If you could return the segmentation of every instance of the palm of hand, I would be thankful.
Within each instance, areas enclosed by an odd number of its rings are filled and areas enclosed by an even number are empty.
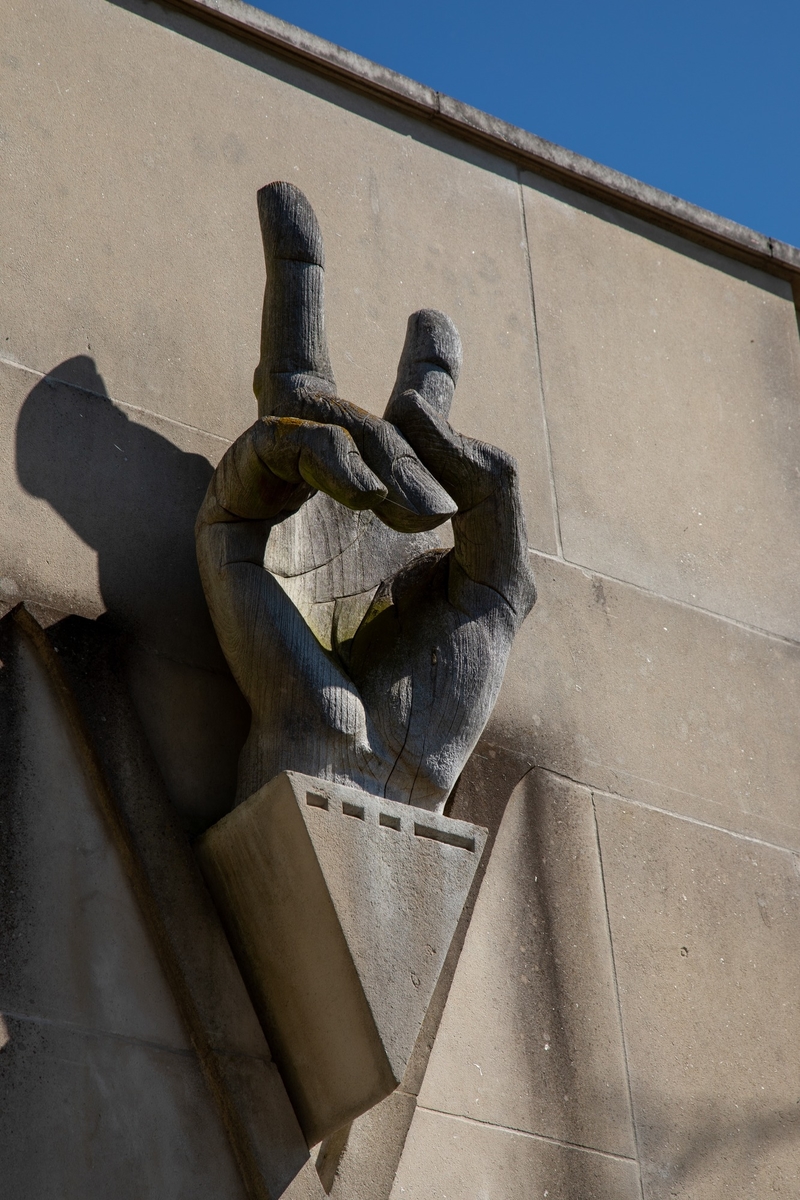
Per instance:
[[[427,311],[412,316],[394,390],[383,422],[337,398],[324,339],[322,299],[322,245],[316,219],[304,196],[289,184],[272,184],[258,195],[268,274],[259,369],[254,382],[262,419],[240,437],[217,468],[198,521],[198,557],[210,608],[225,653],[254,714],[251,733],[241,759],[238,799],[242,800],[284,768],[302,771],[424,807],[441,808],[493,708],[514,634],[535,600],[514,463],[503,451],[455,435],[446,420],[460,363],[459,335],[444,314]],[[455,547],[445,552],[432,529],[452,517]]]

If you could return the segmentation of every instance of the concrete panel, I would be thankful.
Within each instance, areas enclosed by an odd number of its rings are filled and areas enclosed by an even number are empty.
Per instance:
[[[561,188],[526,175],[525,195],[545,393],[564,553],[572,561],[767,630],[795,637],[800,633],[800,413],[800,343],[790,284],[697,247]]]
[[[250,710],[229,673],[205,670],[147,651],[137,645],[130,647],[127,657],[127,682],[133,702],[157,762],[169,796],[190,836],[196,836],[220,819],[231,807],[235,795],[238,759],[250,726]]]
[[[508,803],[517,785],[534,765],[530,757],[505,748],[479,742],[478,747],[467,762],[447,806],[447,815],[485,827],[488,831],[487,848],[484,852],[455,936],[402,1083],[403,1090],[417,1096],[423,1081],[452,983],[479,894],[486,868],[491,860],[492,848]]]
[[[394,1177],[414,1112],[416,1095],[422,1083],[480,888],[485,866],[491,857],[488,849],[483,855],[458,928],[446,960],[400,1089],[353,1123],[337,1164],[331,1190],[334,1200],[388,1200]],[[533,765],[527,756],[493,746],[480,744],[467,762],[448,806],[448,816],[487,827],[489,832],[487,847],[492,845],[508,802],[517,784]]]
[[[797,713],[800,709],[800,646],[765,635],[554,560],[534,559],[540,599],[517,637],[498,703],[483,739],[526,752],[540,764],[584,783],[800,849],[800,743],[797,737]]]
[[[28,595],[57,610],[93,617],[105,611],[152,650],[193,663],[225,669],[208,614],[196,564],[193,526],[214,466],[227,445],[221,439],[112,403],[90,357],[80,356],[60,365],[75,386],[67,386],[0,363],[0,486],[4,509],[0,537],[0,574],[7,604]]]
[[[212,1195],[217,1200],[244,1200],[245,1195],[223,1128],[193,1055],[126,1039],[97,1036],[58,1024],[6,1018],[9,1041],[0,1054],[0,1091],[3,1095],[3,1135],[0,1139],[0,1175],[3,1195],[16,1200],[109,1200],[139,1200],[143,1197],[173,1200]]]
[[[313,1162],[310,1158],[304,1168],[299,1172],[288,1186],[280,1195],[280,1200],[325,1200],[326,1195]]]
[[[493,850],[420,1094],[421,1106],[628,1156],[635,1152],[591,795],[583,788],[536,770],[519,783],[508,805]]]
[[[552,550],[553,528],[520,197],[515,170],[503,161],[227,38],[183,16],[143,3],[144,16],[101,0],[72,4],[67,21],[59,0],[42,0],[33,24],[25,0],[11,0],[4,15],[5,121],[3,347],[5,356],[46,373],[76,353],[94,354],[113,397],[231,438],[255,418],[251,381],[257,356],[264,273],[255,203],[256,188],[275,178],[290,179],[305,191],[319,216],[328,251],[328,325],[334,366],[342,395],[378,412],[389,398],[409,312],[426,305],[448,311],[460,327],[467,353],[452,419],[466,433],[492,439],[521,458],[532,543]]]
[[[795,1198],[800,1190],[800,1053],[797,1036],[800,1025],[800,967],[796,950],[800,933],[800,869],[795,855],[614,799],[596,798],[602,854],[646,1199],[665,1200],[675,1196],[714,1200],[721,1196]]]
[[[119,673],[118,639],[107,639],[96,624],[74,616],[61,622],[44,636],[23,610],[3,621],[0,654],[5,663],[4,676],[19,677],[20,645],[14,646],[13,631],[24,631],[76,725],[75,745],[96,787],[92,795],[128,872],[146,922],[212,1094],[216,1099],[250,1195],[278,1197],[308,1159],[307,1148],[210,897],[204,886],[185,834],[174,815]],[[17,705],[25,704],[17,685]]]
[[[638,1169],[632,1161],[580,1149],[509,1130],[417,1109],[391,1195],[391,1200],[505,1200],[528,1200],[543,1196],[553,1200],[640,1200]]]
[[[197,856],[310,1146],[332,1135],[391,1093],[402,1079],[455,932],[486,841],[485,829],[418,809],[351,788],[293,772],[282,772],[208,831],[196,846]]]
[[[131,691],[173,801],[191,833],[198,833],[226,812],[235,793],[237,759],[249,727],[250,713],[224,662],[208,613],[197,570],[193,526],[215,460],[225,447],[223,440],[110,402],[92,360],[85,355],[61,366],[78,387],[42,379],[28,371],[0,364],[0,481],[4,519],[0,524],[0,604],[4,610],[22,598],[37,600],[55,610],[94,617],[103,612],[137,642],[125,660]]]
[[[329,1188],[333,1200],[388,1200],[416,1103],[414,1097],[398,1089],[374,1108],[356,1120],[351,1127]]]
[[[41,666],[26,642],[20,641],[17,653],[18,690],[11,697],[4,686],[5,722],[12,721],[15,728],[3,730],[3,762],[7,773],[2,816],[0,890],[0,934],[3,968],[0,977],[0,1012],[22,1014],[188,1050],[187,1036],[171,992],[162,973],[129,882],[91,794],[67,732],[64,717]]]

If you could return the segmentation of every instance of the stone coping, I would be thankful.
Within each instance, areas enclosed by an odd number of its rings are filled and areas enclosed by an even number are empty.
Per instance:
[[[769,237],[568,150],[419,83],[238,0],[160,0],[165,5],[191,15],[234,36],[255,43],[268,52],[422,119],[465,141],[482,146],[522,167],[723,253],[800,284],[800,249]]]

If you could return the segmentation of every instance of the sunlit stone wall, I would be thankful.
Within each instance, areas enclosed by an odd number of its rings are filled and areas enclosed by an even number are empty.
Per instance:
[[[338,1198],[644,1200],[798,1194],[800,852],[800,602],[800,344],[790,282],[592,199],[182,13],[140,0],[4,0],[2,23],[2,289],[0,293],[0,596],[7,609],[24,598],[44,625],[71,613],[110,621],[128,636],[121,667],[175,809],[193,836],[228,810],[248,714],[217,648],[195,569],[192,524],[213,467],[231,440],[257,415],[250,383],[257,356],[264,269],[254,195],[265,181],[291,179],[312,199],[327,243],[327,326],[340,394],[380,414],[391,389],[408,313],[425,305],[449,312],[461,330],[466,358],[451,417],[457,428],[511,450],[520,462],[539,601],[518,638],[497,709],[456,793],[453,814],[488,825],[496,841],[427,1069],[411,1072],[401,1091],[354,1126],[331,1187]],[[4,937],[27,931],[23,957],[5,955],[0,1000],[10,1037],[0,1061],[15,1136],[0,1138],[0,1178],[13,1179],[13,1197],[139,1197],[147,1195],[238,1198],[246,1192],[127,893],[127,882],[66,768],[46,689],[30,666],[31,745],[49,748],[27,794],[38,803],[2,904]],[[286,1195],[324,1197],[312,1160]]]

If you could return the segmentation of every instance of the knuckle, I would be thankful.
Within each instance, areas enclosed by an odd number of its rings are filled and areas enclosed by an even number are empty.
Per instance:
[[[353,440],[349,432],[341,426],[337,425],[326,425],[319,427],[325,431],[324,436],[327,443],[331,450],[338,455],[344,455],[352,452],[355,448]]]
[[[492,473],[503,481],[504,486],[513,486],[517,484],[519,475],[518,462],[512,454],[492,445],[489,449],[488,461]]]

